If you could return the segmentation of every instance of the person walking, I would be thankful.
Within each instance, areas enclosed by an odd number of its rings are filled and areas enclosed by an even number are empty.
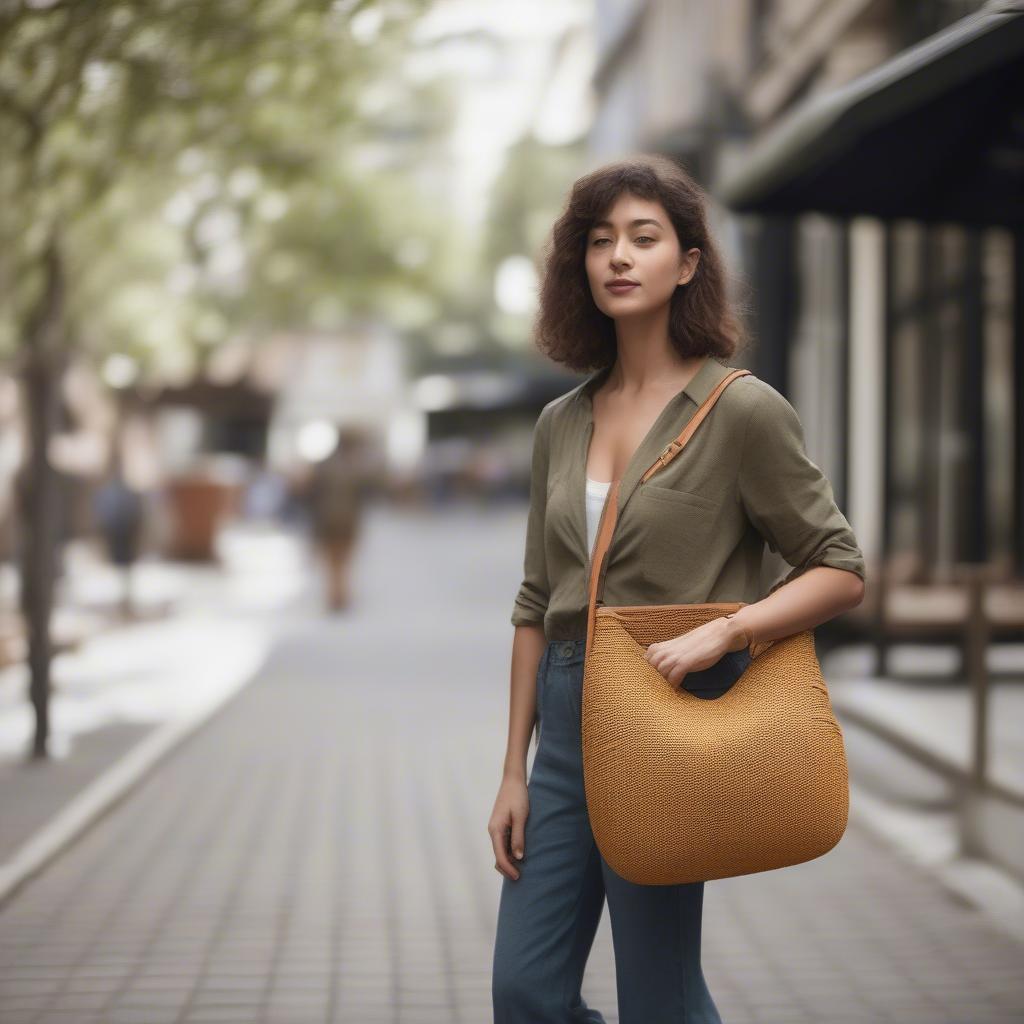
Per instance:
[[[535,335],[542,352],[588,379],[543,407],[534,429],[523,579],[514,600],[509,727],[502,779],[487,827],[501,884],[492,966],[494,1024],[601,1024],[606,1017],[581,997],[582,976],[606,901],[610,915],[620,1024],[716,1024],[722,1020],[703,974],[700,956],[704,881],[675,885],[637,885],[618,876],[603,859],[591,831],[583,783],[581,713],[589,567],[605,495],[614,480],[620,481],[616,525],[604,566],[603,603],[612,606],[745,601],[740,610],[647,648],[645,657],[672,686],[687,688],[687,675],[725,664],[724,684],[690,691],[710,700],[726,692],[750,660],[750,647],[817,626],[861,602],[866,572],[862,552],[824,474],[806,453],[802,425],[792,405],[774,387],[750,373],[727,387],[686,449],[647,483],[640,478],[732,367],[728,365],[745,335],[726,297],[726,272],[707,223],[706,195],[684,168],[663,156],[643,155],[598,168],[575,183],[547,250]],[[792,567],[762,595],[761,570],[765,543]],[[533,730],[538,741],[528,779],[525,762]]]
[[[105,480],[96,490],[93,497],[93,514],[102,536],[110,562],[121,574],[121,613],[124,618],[132,618],[134,611],[131,571],[140,554],[145,524],[145,503],[142,493],[130,485],[126,477],[123,456],[115,440]]]
[[[340,430],[333,451],[314,467],[308,487],[308,497],[314,543],[321,557],[326,581],[326,606],[332,613],[346,609],[351,605],[351,567],[356,543],[360,534],[363,511],[367,495],[368,477],[360,460],[363,448],[363,435],[354,427]]]

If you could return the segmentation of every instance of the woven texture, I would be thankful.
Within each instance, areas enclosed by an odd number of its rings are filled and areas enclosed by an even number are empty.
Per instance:
[[[673,884],[753,873],[805,862],[829,851],[845,832],[848,812],[848,773],[841,728],[835,718],[815,652],[810,630],[777,641],[754,659],[726,693],[710,701],[673,687],[642,655],[649,643],[677,636],[709,620],[738,609],[738,603],[648,607],[601,607],[597,611],[592,650],[585,662],[582,719],[584,779],[590,823],[602,856],[619,875],[638,884]]]

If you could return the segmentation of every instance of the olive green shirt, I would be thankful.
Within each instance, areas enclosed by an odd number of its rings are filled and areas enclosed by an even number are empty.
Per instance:
[[[751,373],[729,384],[684,449],[642,484],[640,478],[732,367],[708,357],[689,383],[668,402],[626,466],[619,489],[617,517],[598,592],[598,603],[611,606],[743,601],[751,604],[761,599],[761,573],[765,543],[793,567],[769,587],[769,593],[813,566],[828,565],[865,577],[864,558],[848,521],[837,507],[829,481],[805,451],[803,428],[795,410],[781,393]],[[515,598],[512,624],[542,624],[548,641],[586,637],[590,557],[586,537],[585,474],[593,423],[592,393],[603,383],[612,367],[606,367],[543,408],[534,427],[529,515],[527,520],[523,580]]]

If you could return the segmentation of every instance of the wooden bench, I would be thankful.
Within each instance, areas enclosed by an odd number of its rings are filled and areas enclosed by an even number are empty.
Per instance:
[[[903,555],[892,558],[887,565],[868,566],[867,587],[862,603],[843,616],[844,625],[871,639],[877,652],[876,675],[892,676],[888,657],[891,644],[898,641],[944,642],[956,644],[961,650],[961,660],[955,672],[959,678],[970,677],[971,650],[980,649],[984,666],[984,651],[991,642],[1001,640],[1024,642],[1024,580],[1013,577],[1009,566],[1002,563],[962,564],[954,566],[942,577],[924,578],[925,574],[912,556]]]

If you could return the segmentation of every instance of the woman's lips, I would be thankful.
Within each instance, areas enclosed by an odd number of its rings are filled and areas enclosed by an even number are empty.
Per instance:
[[[624,294],[639,286],[638,284],[607,284],[606,288],[616,294]]]

